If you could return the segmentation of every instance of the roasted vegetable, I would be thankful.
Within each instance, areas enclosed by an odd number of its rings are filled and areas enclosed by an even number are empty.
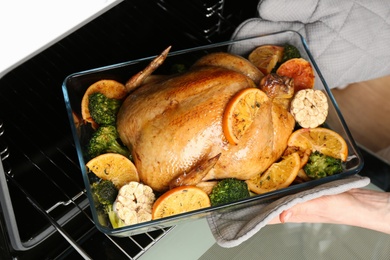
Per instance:
[[[228,178],[220,181],[214,186],[209,196],[210,198],[211,205],[214,206],[223,204],[228,203],[249,197],[250,195],[248,187],[245,181],[240,180],[233,178]]]
[[[117,195],[118,195],[118,190],[112,182],[107,180],[101,180],[101,181],[93,183],[91,187],[92,195],[96,204],[96,208],[100,221],[106,223],[110,220],[111,224],[114,228],[118,226],[117,221],[115,221],[115,213],[113,210],[113,205]],[[107,219],[108,216],[108,220]]]
[[[297,92],[294,97],[291,103],[290,111],[296,121],[301,127],[308,128],[314,128],[319,126],[324,123],[327,117],[328,113],[328,104],[326,95],[322,91],[318,90],[310,89],[304,89]]]
[[[93,183],[91,187],[91,190],[97,204],[96,208],[102,211],[107,214],[112,211],[112,206],[117,196],[118,192],[117,188],[116,187],[111,181],[107,180],[101,180],[101,181]]]
[[[114,205],[114,210],[121,221],[122,221],[127,225],[129,225],[152,220],[152,207],[155,200],[155,196],[152,189],[148,186],[137,182],[130,182],[120,188],[117,198]]]
[[[304,166],[304,170],[307,176],[312,179],[318,179],[333,175],[339,173],[343,171],[342,161],[340,159],[334,158],[330,156],[325,155],[317,151],[314,151],[309,157],[308,163]]]
[[[295,58],[301,58],[301,55],[298,49],[294,46],[289,44],[285,44],[281,63],[282,63],[288,60]]]
[[[118,190],[115,185],[111,181],[107,180],[102,180],[92,184],[91,188],[94,199],[97,204],[96,206],[97,212],[101,214],[99,214],[100,221],[107,221],[106,217],[107,217],[114,229],[125,225],[118,217],[114,209],[114,204],[118,194]]]
[[[90,112],[90,108],[89,101],[91,95],[95,93],[101,93],[106,97],[110,99],[123,100],[127,96],[128,92],[123,84],[114,80],[104,79],[96,82],[89,86],[85,92],[82,99],[81,104],[81,113],[84,123],[90,123],[93,129],[97,129],[99,125],[92,117]]]
[[[93,158],[101,154],[110,152],[114,153],[118,153],[123,155],[129,157],[130,154],[127,148],[126,148],[119,143],[119,136],[115,126],[111,125],[106,126],[100,126],[92,135],[87,147],[87,151],[89,158]]]
[[[88,103],[90,113],[93,120],[99,125],[115,125],[116,120],[116,116],[122,103],[122,100],[115,99],[106,97],[104,94],[97,92],[89,95],[89,105]]]
[[[289,44],[285,44],[283,47],[283,53],[280,61],[278,62],[277,63],[272,70],[273,73],[275,73],[282,63],[294,58],[301,58],[301,55],[298,49],[294,46]]]

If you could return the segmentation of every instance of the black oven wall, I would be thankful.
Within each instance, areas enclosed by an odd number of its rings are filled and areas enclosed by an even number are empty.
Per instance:
[[[127,0],[122,2],[65,38],[30,59],[10,72],[0,79],[0,117],[3,133],[0,137],[0,146],[6,148],[8,156],[2,156],[11,205],[16,223],[17,234],[9,234],[2,218],[1,258],[8,259],[10,251],[13,257],[20,259],[42,259],[55,258],[61,254],[63,259],[70,251],[73,258],[77,256],[72,247],[55,230],[47,218],[32,205],[32,201],[50,214],[57,222],[70,212],[78,213],[61,227],[91,255],[115,255],[119,259],[123,256],[122,249],[130,256],[138,254],[128,245],[112,246],[112,242],[96,230],[91,220],[88,205],[85,205],[86,197],[83,193],[83,183],[62,95],[61,86],[66,76],[76,72],[158,54],[170,44],[173,51],[221,41],[228,40],[237,25],[248,18],[256,15],[257,1],[245,1],[245,5],[236,0],[210,0],[184,1],[162,0]],[[19,241],[23,250],[14,250],[10,244],[10,236]],[[59,201],[60,205],[51,210]],[[140,240],[147,241],[139,235]],[[160,233],[151,234],[157,237]],[[70,200],[70,205],[64,206]]]

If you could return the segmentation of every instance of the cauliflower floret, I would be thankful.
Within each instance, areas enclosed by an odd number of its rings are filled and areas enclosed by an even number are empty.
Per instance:
[[[294,97],[291,103],[290,111],[299,125],[304,128],[314,128],[324,123],[328,114],[328,104],[326,95],[322,91],[318,90],[310,89],[304,89],[297,92]]]
[[[152,218],[152,207],[155,200],[155,196],[152,189],[149,186],[133,181],[121,187],[118,193],[118,195],[114,204],[114,210],[116,211],[117,215],[126,225],[130,225],[146,221],[150,221]]]

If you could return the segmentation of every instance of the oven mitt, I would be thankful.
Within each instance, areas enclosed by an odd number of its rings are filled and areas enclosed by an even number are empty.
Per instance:
[[[389,46],[390,40],[390,0],[374,0],[370,1],[362,0],[299,0],[295,1],[285,0],[261,0],[258,4],[258,17],[244,21],[236,30],[231,38],[235,39],[242,38],[286,30],[293,30],[298,32],[305,38],[311,53],[327,83],[330,88],[343,87],[350,83],[363,81],[376,78],[390,74],[390,50]]]
[[[237,246],[254,235],[270,221],[286,210],[297,204],[323,196],[328,195],[340,194],[354,188],[360,188],[369,184],[371,180],[367,177],[362,177],[355,175],[357,176],[351,176],[344,179],[337,180],[320,185],[308,190],[303,191],[295,194],[286,196],[269,203],[263,203],[235,211],[221,214],[213,214],[207,217],[207,222],[216,241],[220,246],[228,248]]]
[[[390,1],[384,0],[367,1],[363,0],[347,0],[343,1],[325,0],[299,0],[295,1],[285,0],[261,0],[258,5],[258,17],[243,22],[232,35],[232,39],[238,39],[286,30],[293,30],[298,32],[304,37],[312,55],[323,75],[329,87],[341,87],[351,83],[372,79],[390,74],[390,50],[389,46],[390,38]],[[264,202],[257,205],[227,213],[215,214],[207,217],[208,224],[218,244],[223,247],[234,247],[247,240],[285,210],[297,204],[323,196],[342,193],[351,189],[364,187],[371,181],[366,177],[353,176],[343,179],[337,180],[291,195],[286,196],[271,202]]]

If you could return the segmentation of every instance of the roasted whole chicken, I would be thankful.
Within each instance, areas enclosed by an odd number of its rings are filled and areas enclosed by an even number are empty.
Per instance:
[[[241,89],[259,86],[260,82],[272,84],[291,83],[291,81],[261,80],[264,75],[247,60],[241,57],[226,53],[214,53],[201,58],[186,73],[164,77],[156,77],[152,80],[148,80],[146,73],[139,73],[138,78],[130,80],[133,85],[118,114],[117,121],[117,127],[121,140],[131,151],[141,181],[156,191],[161,192],[167,191],[174,182],[188,184],[185,180],[188,176],[191,184],[225,178],[234,178],[245,180],[263,172],[274,162],[280,158],[287,145],[287,140],[292,132],[295,122],[292,116],[285,107],[278,102],[274,102],[277,96],[274,92],[266,102],[262,104],[256,118],[237,145],[231,144],[225,138],[222,127],[222,118],[226,104]],[[268,91],[271,86],[265,86]],[[214,158],[212,165],[208,164]]]

